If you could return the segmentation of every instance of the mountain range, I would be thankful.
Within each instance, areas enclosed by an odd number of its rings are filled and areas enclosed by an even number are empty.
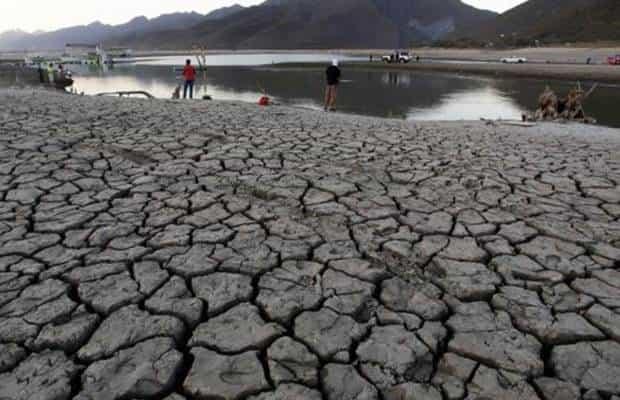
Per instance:
[[[620,0],[530,0],[500,15],[472,7],[459,0],[267,0],[257,6],[247,7],[236,5],[215,10],[205,15],[194,13],[173,13],[150,19],[140,16],[122,25],[106,25],[99,22],[47,32],[30,33],[11,31],[0,34],[0,50],[28,49],[33,50],[62,49],[66,43],[102,43],[107,46],[125,46],[137,49],[186,49],[196,45],[218,49],[401,48],[422,44],[470,44],[480,46],[490,42],[511,45],[530,45],[535,39],[545,43],[571,41],[620,40]]]
[[[194,13],[179,13],[166,15],[150,20],[144,17],[138,17],[125,24],[112,26],[96,22],[89,25],[72,27],[50,32],[37,33],[11,32],[0,34],[0,50],[27,49],[31,50],[62,49],[66,43],[102,43],[108,46],[126,46],[138,49],[158,49],[187,48],[197,45],[223,49],[258,49],[318,48],[407,47],[413,43],[430,43],[458,29],[488,20],[496,15],[492,12],[480,10],[465,4],[460,0],[267,0],[260,5],[246,8],[236,5],[214,11],[206,15]]]
[[[206,15],[194,12],[165,14],[153,19],[149,19],[143,16],[134,18],[125,24],[115,25],[109,25],[96,22],[87,25],[75,26],[61,29],[50,32],[38,32],[30,33],[16,30],[0,33],[0,50],[54,50],[63,49],[67,43],[83,43],[92,44],[103,43],[120,39],[129,40],[137,36],[147,35],[151,33],[163,31],[187,28],[207,20],[216,20],[230,15],[244,7],[237,5],[214,11]]]
[[[493,12],[478,10],[458,0],[269,0],[260,5],[244,9],[224,18],[200,23],[190,29],[176,30],[136,36],[130,40],[123,38],[112,42],[136,48],[180,48],[198,44],[213,49],[304,49],[327,48],[389,48],[408,47],[415,43],[430,43],[459,28],[489,20],[495,16]]]

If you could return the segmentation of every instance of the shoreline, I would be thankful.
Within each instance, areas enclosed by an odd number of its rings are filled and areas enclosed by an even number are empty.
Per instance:
[[[408,49],[412,55],[420,56],[422,62],[396,65],[373,62],[356,61],[346,63],[347,67],[356,68],[395,70],[399,69],[459,73],[511,77],[521,77],[542,79],[596,81],[603,83],[620,83],[620,66],[606,65],[606,58],[620,53],[620,46],[592,47],[584,43],[583,47],[554,47],[524,48],[503,50],[489,49],[461,49],[425,47]],[[376,59],[391,52],[391,50],[374,49],[290,49],[284,50],[274,49],[232,50],[219,49],[207,51],[211,55],[224,55],[228,54],[247,55],[268,53],[272,54],[315,53],[367,57],[371,55]],[[194,50],[184,50],[137,50],[133,52],[136,58],[151,57],[159,57],[196,54]],[[522,65],[502,64],[497,61],[506,56],[516,56],[528,58],[528,62]],[[306,63],[287,63],[259,67],[275,67],[318,68],[320,64]],[[0,62],[7,57],[27,53],[15,52],[0,52]],[[591,59],[591,64],[586,64],[587,59]]]
[[[403,48],[398,50],[409,51],[428,59],[478,60],[483,61],[495,61],[503,57],[514,55],[525,57],[535,60],[545,62],[570,63],[585,62],[589,56],[595,61],[605,61],[606,57],[620,54],[620,43],[616,44],[611,43],[598,44],[594,43],[571,46],[529,47],[504,49],[484,48],[463,48],[421,47]],[[371,54],[376,55],[386,55],[395,49],[357,48],[350,49],[342,48],[323,49],[301,49],[207,49],[209,54],[245,54],[268,53],[280,54],[295,53],[342,53],[366,56]],[[172,50],[158,49],[136,49],[132,52],[138,57],[192,54],[197,51],[194,49],[176,49]],[[33,51],[18,50],[12,51],[0,51],[0,60],[12,57],[22,58]],[[33,52],[51,55],[63,53],[64,49],[42,50]]]
[[[389,64],[378,62],[351,62],[343,63],[343,68],[395,71],[399,70],[433,72],[444,72],[460,74],[467,74],[503,77],[545,79],[571,81],[593,81],[610,84],[620,84],[620,66],[589,65],[549,64],[529,64],[473,63],[423,62],[413,62],[406,64]],[[321,65],[307,63],[286,63],[273,66],[262,66],[266,68],[298,68],[317,69],[324,67]]]
[[[422,57],[427,60],[439,60],[495,62],[504,57],[515,56],[525,57],[536,63],[571,64],[585,64],[587,59],[591,58],[593,64],[606,64],[607,57],[620,54],[620,45],[590,46],[585,44],[578,47],[549,47],[505,49],[497,49],[475,48],[470,49],[454,48],[419,47],[400,49]],[[366,57],[370,55],[377,57],[391,53],[395,49],[369,49],[243,49],[239,50],[227,49],[220,49],[208,50],[208,54],[259,54],[263,53],[280,54],[301,53],[342,54]],[[140,57],[193,54],[194,50],[136,50],[136,54]]]
[[[503,77],[544,79],[570,81],[594,81],[607,84],[620,84],[620,66],[602,65],[567,64],[547,64],[537,63],[515,64],[504,64],[497,62],[477,62],[470,60],[460,63],[454,60],[436,61],[427,61],[423,59],[419,62],[411,62],[407,64],[389,64],[378,61],[372,62],[350,61],[341,62],[343,68],[373,70],[396,71],[400,70],[467,74]],[[297,68],[302,69],[321,70],[325,67],[323,63],[280,63],[276,64],[249,66],[211,66],[207,68],[243,68],[278,69]],[[5,76],[9,74],[13,76],[20,68],[10,65],[0,65],[0,76]]]

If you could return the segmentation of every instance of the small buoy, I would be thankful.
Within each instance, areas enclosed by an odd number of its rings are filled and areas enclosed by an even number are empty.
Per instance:
[[[270,103],[270,99],[266,96],[262,96],[259,100],[258,104],[261,106],[268,106]]]

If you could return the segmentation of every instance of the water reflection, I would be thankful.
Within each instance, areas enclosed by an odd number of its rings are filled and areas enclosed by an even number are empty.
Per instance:
[[[383,84],[386,85],[402,87],[406,88],[410,87],[412,82],[411,78],[411,74],[398,72],[389,71],[391,72],[386,72],[382,74],[382,78],[381,79]]]
[[[535,106],[538,95],[545,85],[544,81],[521,79],[496,79],[438,73],[418,73],[409,71],[347,70],[346,63],[343,68],[344,76],[339,92],[338,111],[357,114],[418,120],[467,120],[483,118],[496,118],[511,119],[520,118],[522,111]],[[195,97],[200,97],[207,93],[215,99],[256,102],[263,91],[277,102],[284,104],[318,109],[322,107],[324,91],[324,78],[322,69],[311,70],[298,68],[229,66],[208,68],[206,80],[200,75],[195,90]],[[175,86],[181,84],[179,73],[171,66],[136,65],[117,67],[105,72],[89,70],[75,70],[76,89],[88,94],[125,90],[145,90],[159,98],[170,98]],[[620,91],[616,88],[600,87],[587,102],[587,110],[604,125],[620,126],[620,115],[614,110],[620,99]],[[571,84],[566,82],[552,82],[553,87],[560,92],[567,91]]]
[[[79,93],[83,92],[90,95],[109,92],[120,91],[146,91],[156,97],[170,99],[176,85],[182,85],[182,81],[173,71],[168,74],[120,74],[115,71],[104,76],[98,75],[89,75],[76,77],[74,86]],[[194,88],[194,98],[200,98],[207,94],[218,100],[233,100],[238,101],[253,102],[257,100],[259,96],[259,91],[224,88],[208,79],[207,81],[198,81]]]
[[[439,104],[429,109],[414,108],[410,113],[408,117],[415,120],[476,120],[481,118],[494,119],[520,119],[521,115],[520,108],[513,99],[504,96],[502,92],[494,87],[488,86],[481,88],[468,91],[458,92],[448,94],[442,97]]]

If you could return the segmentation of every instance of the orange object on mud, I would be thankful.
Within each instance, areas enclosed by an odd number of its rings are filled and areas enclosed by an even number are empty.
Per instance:
[[[258,104],[262,106],[268,106],[270,103],[270,99],[266,96],[262,96],[259,100]]]

